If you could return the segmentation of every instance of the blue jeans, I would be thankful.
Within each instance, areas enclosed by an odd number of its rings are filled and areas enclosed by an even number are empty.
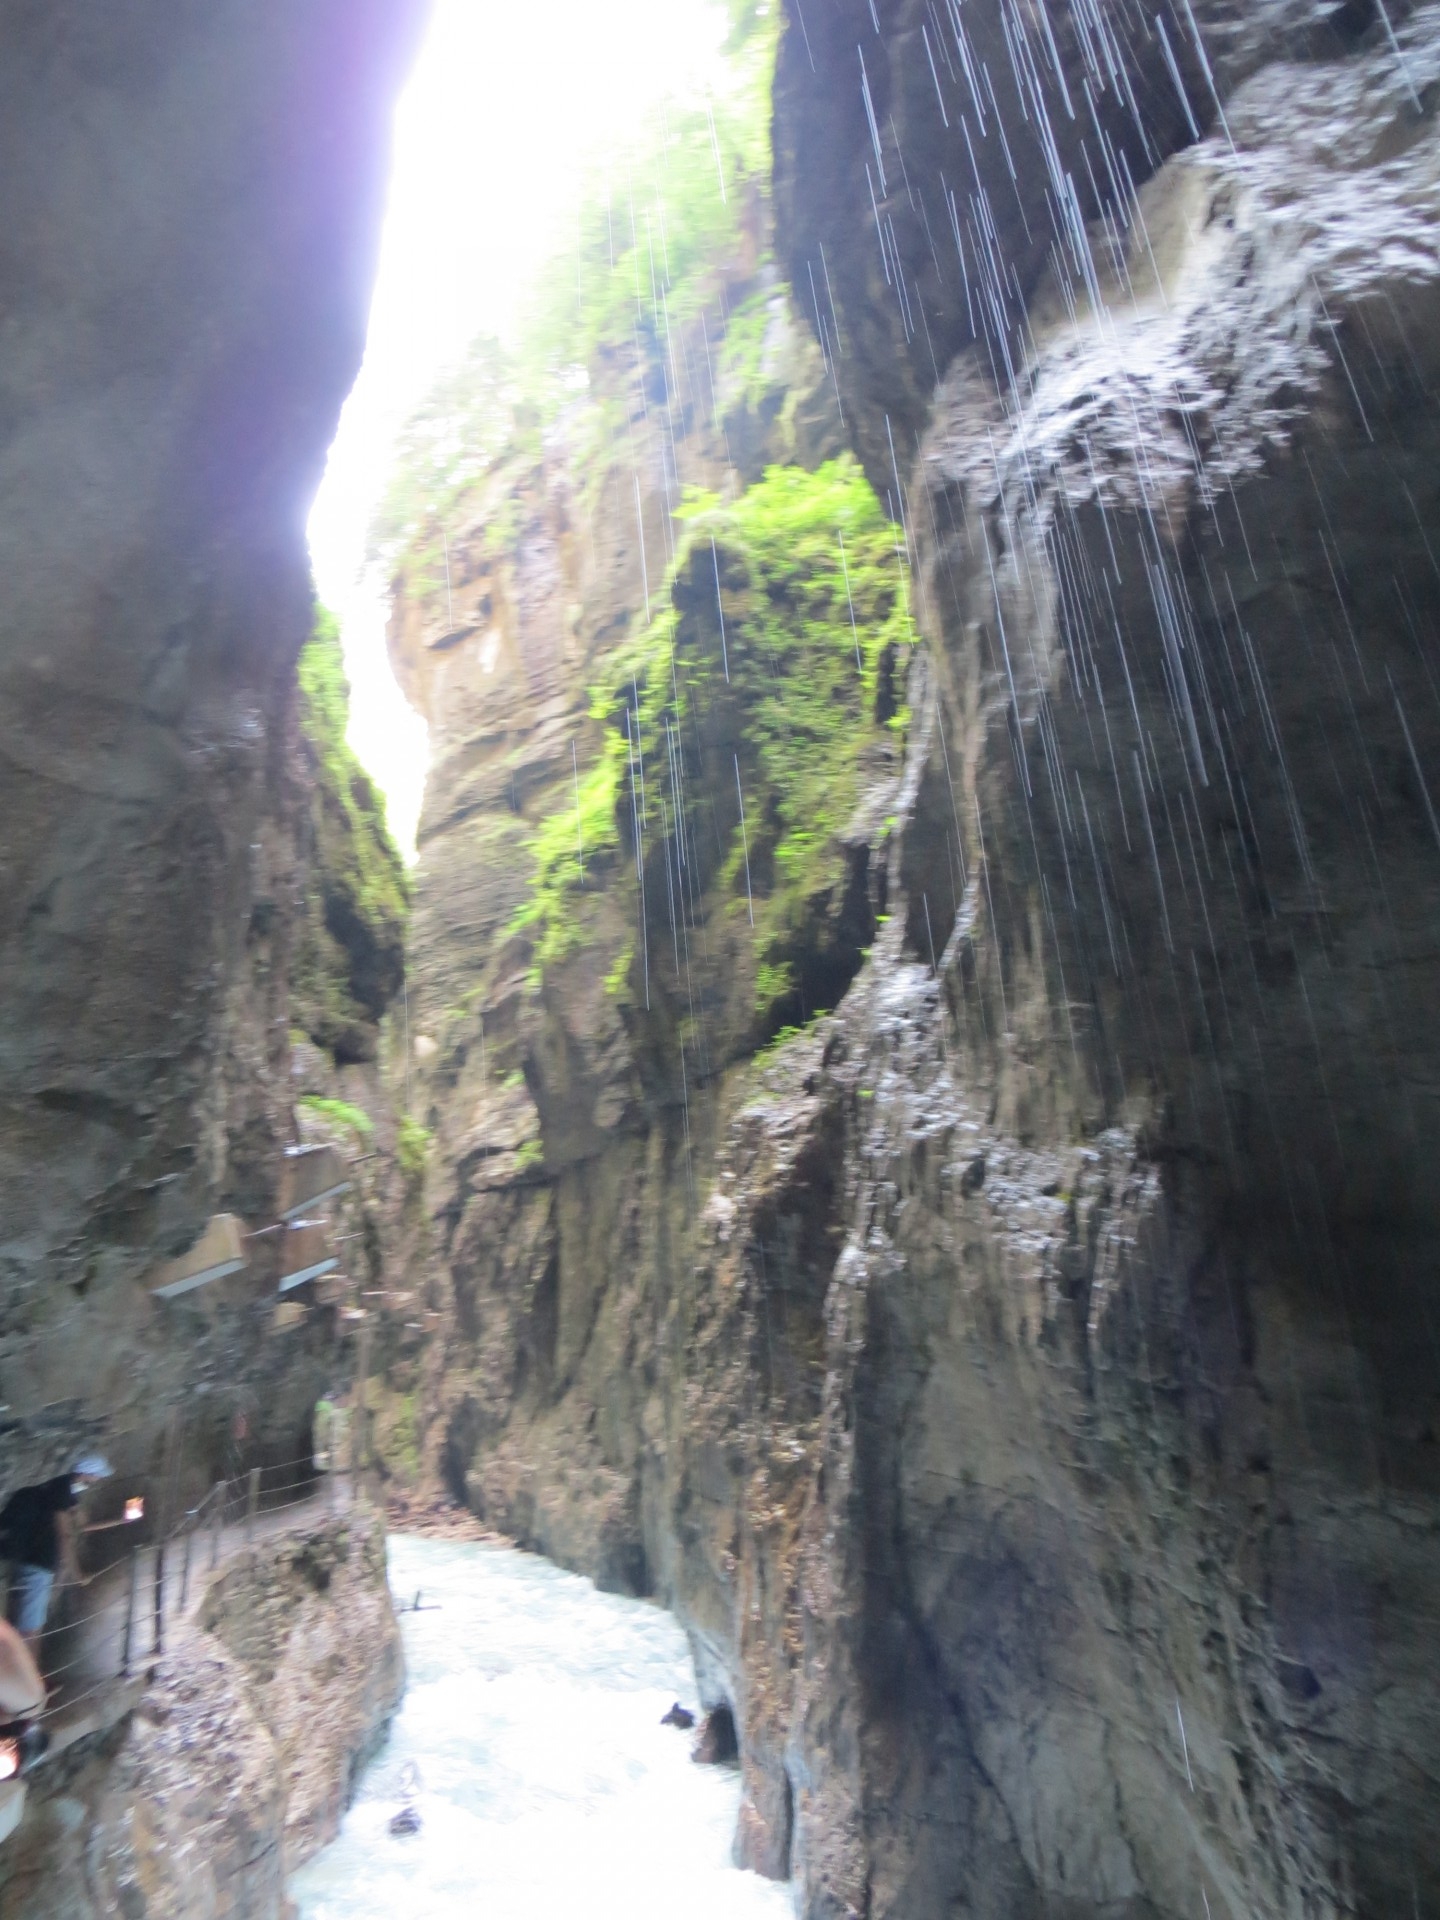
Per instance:
[[[39,1634],[43,1630],[48,1614],[51,1594],[56,1576],[53,1570],[23,1564],[12,1567],[8,1607],[10,1622],[23,1635]]]

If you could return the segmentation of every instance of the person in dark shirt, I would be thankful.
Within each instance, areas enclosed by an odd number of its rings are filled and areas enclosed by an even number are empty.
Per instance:
[[[0,1545],[12,1565],[7,1617],[33,1651],[37,1647],[49,1610],[51,1596],[58,1573],[77,1581],[79,1575],[72,1515],[82,1493],[97,1480],[108,1477],[112,1469],[102,1455],[86,1455],[67,1474],[17,1490],[0,1513]]]

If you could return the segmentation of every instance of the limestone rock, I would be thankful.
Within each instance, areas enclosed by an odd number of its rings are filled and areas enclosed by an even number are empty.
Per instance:
[[[291,1019],[343,1066],[375,1057],[377,1025],[402,986],[409,891],[404,866],[388,832],[382,800],[346,741],[349,701],[338,631],[332,619],[323,614],[300,657],[300,729],[312,784],[307,833],[301,834],[309,875],[291,980]]]
[[[354,1513],[298,1541],[271,1543],[225,1570],[203,1601],[196,1621],[181,1628],[133,1715],[113,1734],[32,1775],[25,1822],[0,1854],[0,1908],[9,1920],[95,1920],[118,1914],[130,1920],[284,1920],[284,1875],[334,1835],[358,1770],[377,1744],[401,1694],[400,1640],[385,1580],[383,1528],[376,1518]]]
[[[480,1096],[478,1031],[432,1062],[443,1200],[437,1210],[465,1361],[444,1382],[444,1468],[492,1521],[606,1580],[648,1585],[688,1623],[704,1709],[733,1713],[744,1786],[739,1857],[795,1881],[806,1919],[1392,1915],[1440,1893],[1423,1785],[1440,1763],[1440,1723],[1425,1599],[1437,1582],[1437,1402],[1422,1331],[1436,1318],[1434,1130],[1439,721],[1427,640],[1440,609],[1437,393],[1440,9],[1296,4],[870,6],[788,6],[777,93],[777,203],[792,278],[834,290],[816,316],[866,468],[905,515],[925,641],[909,683],[910,736],[871,845],[889,916],[833,1013],[754,1060],[740,1047],[677,1109],[673,1036],[603,994],[618,923],[597,909],[560,989],[527,1005],[521,965],[499,959],[486,979],[487,1037],[519,1080]],[[529,784],[563,780],[569,652],[557,617],[528,694],[507,615],[460,666],[447,642],[408,651],[448,714],[437,794],[427,1034],[465,989],[464,948],[512,910]],[[504,723],[534,694],[534,736],[486,729],[482,673],[513,649]],[[970,162],[960,106],[993,80],[983,147]],[[1006,263],[988,318],[978,245]],[[556,546],[532,577],[563,608]],[[1109,33],[1125,55],[1090,104]],[[971,277],[953,271],[952,212]]]
[[[0,248],[0,712],[0,1219],[0,1489],[53,1472],[89,1436],[130,1431],[140,1453],[158,1442],[178,1400],[218,1381],[259,1385],[267,1366],[242,1313],[216,1322],[152,1304],[135,1282],[156,1261],[184,1250],[214,1212],[266,1217],[291,1137],[287,984],[303,864],[296,841],[306,796],[294,726],[294,662],[313,619],[302,519],[361,351],[377,243],[390,107],[422,12],[420,0],[226,0],[198,9],[168,1],[116,9],[7,0],[0,96],[0,162],[7,212]],[[300,1419],[307,1384],[274,1395],[277,1431]]]
[[[1123,0],[1077,0],[1063,5],[987,0],[941,9],[925,0],[835,0],[821,8],[787,4],[776,84],[775,201],[780,248],[796,288],[825,288],[818,315],[804,308],[832,351],[856,444],[877,489],[902,495],[935,383],[958,353],[970,353],[996,385],[1009,386],[1027,352],[1026,315],[1037,285],[1058,256],[1077,286],[1086,284],[1089,224],[1106,215],[1128,223],[1136,190],[1167,158],[1211,130],[1234,88],[1265,63],[1288,59],[1335,60],[1361,41],[1382,36],[1381,9],[1367,0],[1162,0],[1144,8]],[[1394,23],[1410,10],[1387,0],[1383,12]]]

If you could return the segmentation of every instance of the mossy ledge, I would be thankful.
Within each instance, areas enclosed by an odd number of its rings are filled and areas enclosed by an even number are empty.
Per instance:
[[[874,931],[874,908],[864,870],[872,832],[855,830],[855,814],[869,781],[894,769],[908,718],[902,692],[912,638],[901,539],[855,462],[846,456],[814,471],[776,466],[731,504],[710,493],[690,496],[659,612],[642,632],[610,658],[590,711],[604,726],[599,754],[578,781],[573,801],[544,819],[534,837],[535,874],[529,895],[507,930],[529,943],[532,982],[592,941],[590,901],[601,892],[628,894],[634,936],[612,960],[609,991],[636,1009],[669,992],[688,1004],[682,1025],[693,1038],[721,978],[748,1047],[838,1001]],[[704,932],[709,964],[690,948],[690,936]],[[736,980],[744,986],[744,1010],[733,1001]]]
[[[298,664],[300,734],[313,784],[309,809],[311,874],[292,978],[295,1021],[341,1065],[375,1057],[375,1027],[402,983],[410,890],[405,868],[386,825],[382,800],[348,744],[349,695],[338,628],[333,616],[321,609]]]

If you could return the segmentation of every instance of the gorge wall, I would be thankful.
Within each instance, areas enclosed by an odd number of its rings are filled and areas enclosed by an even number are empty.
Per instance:
[[[347,1074],[374,1073],[381,1015],[401,980],[406,884],[374,795],[344,744],[345,694],[334,634],[317,625],[303,522],[363,347],[388,157],[388,117],[426,8],[417,0],[154,0],[118,9],[9,0],[0,5],[0,169],[6,207],[0,257],[0,1218],[0,1501],[99,1446],[117,1469],[84,1518],[118,1521],[127,1495],[144,1494],[144,1521],[83,1543],[88,1567],[170,1527],[216,1480],[259,1467],[291,1493],[308,1471],[312,1403],[351,1363],[341,1302],[311,1287],[276,1298],[303,1233],[281,1228],[295,1148],[335,1130],[296,1095],[337,1096]],[[284,1868],[332,1831],[357,1766],[392,1710],[401,1679],[379,1524],[352,1519],[227,1573],[203,1626],[181,1630],[146,1690],[65,1687],[68,1731],[104,1719],[30,1779],[24,1820],[0,1850],[0,1910],[9,1915],[281,1915]],[[188,1254],[214,1215],[232,1215],[220,1273],[196,1290],[158,1298],[163,1263]],[[362,1174],[353,1206],[362,1222],[384,1180]]]
[[[1272,5],[789,0],[775,86],[775,223],[795,307],[775,287],[774,352],[734,434],[706,347],[729,328],[765,257],[717,264],[715,319],[590,369],[613,411],[600,460],[565,437],[496,463],[445,522],[447,573],[417,548],[398,580],[391,650],[434,738],[412,945],[413,1071],[436,1142],[427,1200],[447,1323],[422,1422],[430,1457],[482,1516],[567,1563],[665,1599],[690,1626],[707,1700],[734,1707],[745,1775],[741,1859],[796,1878],[806,1916],[1388,1916],[1440,1909],[1440,1852],[1427,1812],[1440,1753],[1429,1600],[1440,1572],[1434,1166],[1440,749],[1437,406],[1440,9],[1282,0]],[[847,441],[895,520],[903,569],[868,591],[850,686],[828,681],[847,591],[828,532],[851,524],[817,472]],[[793,714],[792,759],[767,758],[768,686]],[[672,527],[681,478],[721,496]],[[824,688],[832,733],[805,705]]]
[[[315,770],[298,719],[294,663],[315,619],[302,522],[362,349],[388,151],[387,116],[423,12],[418,0],[226,0],[200,10],[166,1],[118,10],[6,0],[0,146],[7,210],[0,262],[5,344],[0,382],[0,989],[5,1007],[0,1135],[0,1493],[54,1472],[87,1440],[107,1446],[127,1473],[156,1464],[167,1425],[183,1402],[196,1422],[195,1472],[220,1471],[230,1387],[249,1395],[254,1443],[293,1456],[326,1365],[311,1342],[271,1343],[275,1241],[254,1241],[246,1279],[161,1306],[142,1281],[147,1269],[184,1250],[216,1211],[272,1222],[294,1123],[290,1068],[291,961],[315,944],[304,929]]]

